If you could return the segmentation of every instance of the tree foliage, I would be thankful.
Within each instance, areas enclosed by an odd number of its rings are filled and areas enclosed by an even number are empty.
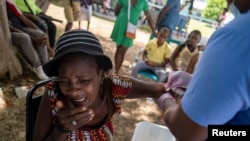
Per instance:
[[[204,17],[212,20],[216,20],[226,6],[226,0],[208,0],[208,4],[206,8],[204,9],[203,14]]]

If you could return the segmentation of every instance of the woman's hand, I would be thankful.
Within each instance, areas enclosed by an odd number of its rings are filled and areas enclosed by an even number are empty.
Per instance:
[[[165,86],[166,86],[167,90],[168,89],[179,87],[187,87],[187,86],[189,83],[192,77],[192,75],[186,72],[182,71],[172,71],[174,72],[170,72],[168,76],[168,81]]]
[[[56,106],[58,109],[58,123],[63,130],[71,130],[69,131],[75,130],[85,125],[91,121],[94,117],[94,113],[92,109],[88,109],[87,107],[83,106],[78,106],[76,107],[69,101],[63,103],[62,101],[58,101],[56,104]]]
[[[39,37],[34,37],[30,36],[33,43],[44,45],[46,45],[46,44],[48,41],[48,36],[45,34]]]

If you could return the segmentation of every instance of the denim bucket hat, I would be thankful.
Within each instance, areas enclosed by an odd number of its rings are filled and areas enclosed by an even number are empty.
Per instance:
[[[97,39],[95,35],[88,31],[80,29],[76,29],[78,30],[72,30],[68,31],[61,35],[56,44],[55,49],[55,55],[53,59],[46,63],[43,67],[43,69],[47,76],[51,77],[52,76],[57,76],[57,72],[58,70],[57,68],[59,60],[63,57],[69,54],[76,53],[82,53],[97,57],[97,62],[104,71],[108,71],[108,70],[112,69],[112,62],[108,56],[104,55],[104,53],[101,45],[98,39]]]

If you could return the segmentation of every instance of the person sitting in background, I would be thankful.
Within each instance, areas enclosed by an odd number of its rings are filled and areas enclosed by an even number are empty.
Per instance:
[[[199,52],[197,45],[199,42],[201,38],[201,32],[198,30],[193,30],[188,36],[188,37],[187,41],[183,43],[178,45],[174,51],[170,59],[170,63],[174,71],[179,70],[181,70],[186,71],[189,63],[191,59],[194,55],[198,54]],[[192,71],[191,69],[190,71]]]
[[[54,81],[47,84],[45,92],[41,101],[35,126],[34,136],[34,140],[38,141],[45,140],[63,140],[72,141],[77,140],[100,141],[102,140],[109,141],[113,140],[113,135],[114,131],[112,122],[112,118],[115,113],[119,114],[121,111],[121,103],[126,98],[137,98],[148,97],[157,98],[167,91],[163,84],[165,83],[146,82],[131,78],[131,77],[114,74],[109,74],[112,68],[112,64],[111,60],[108,56],[104,55],[102,47],[98,39],[92,33],[85,30],[76,29],[63,33],[56,44],[55,57],[42,67],[46,74],[51,77],[55,77]]]
[[[166,41],[169,35],[169,29],[167,28],[161,28],[160,32],[158,33],[157,38],[151,39],[147,44],[145,49],[143,53],[143,60],[140,61],[133,65],[132,72],[132,77],[137,78],[137,75],[140,70],[150,70],[155,73],[158,77],[158,82],[163,82],[165,81],[167,77],[167,73],[165,69],[166,64],[169,62],[169,59],[172,53],[170,48]]]
[[[14,45],[19,46],[20,46],[25,55],[28,60],[32,64],[33,70],[40,79],[46,79],[48,78],[44,73],[42,69],[42,65],[48,62],[48,58],[49,59],[47,50],[46,43],[48,40],[48,38],[45,33],[41,31],[38,27],[25,17],[22,13],[16,6],[13,2],[12,0],[6,0],[6,6],[7,14],[9,22],[9,27],[11,32],[13,36],[12,40]],[[34,48],[37,50],[38,56],[34,50]],[[38,58],[39,55],[39,60]]]
[[[48,34],[49,39],[50,47],[53,48],[55,44],[55,41],[57,29],[55,25],[50,19],[50,17],[45,14],[36,4],[36,0],[14,0],[16,4],[19,9],[27,18],[31,20],[42,30],[46,33]]]
[[[23,32],[16,32],[16,29],[10,25],[9,24],[10,28],[11,36],[13,45],[20,48],[24,55],[24,56],[31,65],[33,68],[33,70],[39,79],[44,80],[49,78],[45,75],[45,74],[42,69],[42,64],[39,58],[39,56],[36,51],[36,50],[33,45],[31,39],[28,34],[27,34]],[[44,51],[41,51],[41,53],[44,53]]]
[[[158,103],[163,110],[164,118],[166,125],[177,140],[184,141],[194,141],[217,140],[221,140],[223,136],[214,136],[213,131],[218,128],[218,132],[222,131],[225,138],[235,138],[235,140],[242,140],[247,141],[249,140],[250,110],[250,67],[249,63],[250,59],[249,52],[249,45],[250,33],[248,29],[250,21],[250,1],[246,0],[227,0],[228,6],[235,16],[234,20],[218,30],[216,30],[210,38],[203,53],[199,63],[193,75],[183,71],[171,72],[168,76],[167,88],[182,87],[186,87],[186,91],[179,105],[174,100],[168,93],[160,97]],[[240,131],[246,133],[245,135],[234,136],[234,134],[226,134],[232,131]],[[215,127],[209,127],[209,125],[218,125]]]

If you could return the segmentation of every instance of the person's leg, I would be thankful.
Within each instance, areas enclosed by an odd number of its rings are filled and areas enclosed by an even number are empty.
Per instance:
[[[118,74],[124,60],[124,57],[128,48],[126,47],[121,46],[117,46],[117,48],[115,54],[114,61],[115,59],[115,73]]]
[[[132,77],[137,78],[137,75],[140,70],[150,69],[150,67],[144,62],[146,61],[137,61],[139,62],[135,63],[132,69]]]
[[[47,22],[48,29],[48,33],[50,46],[52,49],[55,45],[55,41],[57,29],[54,23],[49,20],[45,20],[46,24]]]
[[[81,16],[81,6],[80,1],[72,1],[72,5],[71,9],[72,7],[73,17],[74,22],[75,21],[79,21]]]
[[[177,32],[177,34],[175,35],[179,36],[179,33],[181,20],[180,15],[177,23],[175,29],[176,31],[176,27],[178,29]]]
[[[183,16],[181,16],[180,19],[180,21],[178,29],[178,34],[181,34],[182,35],[184,27],[186,26],[187,21],[187,17]]]
[[[65,17],[67,21],[67,23],[65,27],[65,32],[71,30],[73,26],[73,11],[71,5],[70,0],[63,0],[64,7],[64,11]]]
[[[40,60],[42,64],[43,65],[49,61],[48,53],[47,48],[47,46],[45,45],[37,44],[33,44],[39,55],[40,59]],[[39,37],[44,35],[44,33],[40,30],[33,29],[31,28],[23,28],[24,31],[30,35],[35,37]]]
[[[93,9],[92,5],[88,5],[88,13],[87,26],[87,30],[89,30],[90,20],[91,22],[92,11],[92,7]]]
[[[35,50],[29,35],[25,33],[17,33],[13,32],[11,33],[12,37],[12,41],[13,43],[16,47],[20,47],[28,61],[29,62],[30,62],[33,68],[33,70],[39,79],[45,80],[43,79],[48,79],[48,77],[43,71],[40,59],[39,58],[36,51]]]
[[[40,60],[34,48],[31,40],[28,34],[25,33],[11,32],[12,40],[13,45],[14,45],[22,50],[23,53],[28,62],[31,63],[32,68],[33,67],[37,67],[41,65],[41,64]]]
[[[65,32],[71,30],[73,26],[73,23],[67,23],[65,27]]]

